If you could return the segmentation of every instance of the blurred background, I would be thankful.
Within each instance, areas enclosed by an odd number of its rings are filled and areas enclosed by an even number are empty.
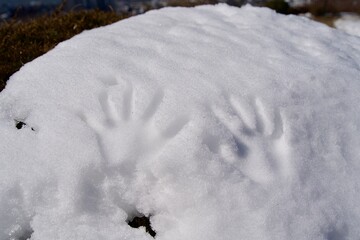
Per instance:
[[[310,13],[315,16],[334,15],[344,12],[355,12],[360,13],[360,0],[68,0],[64,1],[60,0],[0,0],[0,18],[4,20],[12,18],[29,18],[50,13],[60,6],[62,11],[75,11],[87,9],[98,9],[102,11],[112,11],[118,13],[126,13],[134,15],[139,14],[151,9],[156,9],[168,6],[190,6],[206,4],[226,3],[235,6],[241,6],[245,4],[250,4],[258,6],[264,6],[272,8],[281,13],[288,14],[301,14]]]

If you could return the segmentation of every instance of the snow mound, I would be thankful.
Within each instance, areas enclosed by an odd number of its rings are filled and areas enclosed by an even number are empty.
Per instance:
[[[81,34],[58,45],[54,50],[26,65],[10,79],[6,88],[0,95],[0,150],[1,154],[0,183],[0,239],[24,239],[31,236],[32,240],[65,239],[153,239],[143,228],[132,228],[126,223],[136,216],[150,216],[151,227],[156,233],[156,239],[180,240],[229,239],[357,239],[360,235],[360,40],[304,18],[279,15],[270,10],[248,6],[239,9],[225,5],[191,8],[169,8],[155,11]]]
[[[360,37],[360,16],[355,14],[345,13],[343,13],[341,17],[337,20],[334,23],[335,27],[338,29],[345,31],[346,33],[354,35]]]

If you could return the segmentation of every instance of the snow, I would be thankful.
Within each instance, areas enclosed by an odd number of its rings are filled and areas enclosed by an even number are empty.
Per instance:
[[[342,30],[347,33],[350,34],[360,37],[360,16],[355,14],[347,13],[343,13],[341,17],[334,22],[334,24],[336,28]]]
[[[157,239],[215,239],[325,239],[357,239],[360,235],[360,133],[360,39],[301,17],[279,15],[269,9],[246,6],[240,9],[223,5],[191,8],[166,8],[122,21],[106,27],[84,32],[60,44],[52,51],[26,65],[11,77],[6,88],[0,95],[0,239],[23,239],[31,236],[31,240],[66,239],[153,239],[143,228],[132,228],[125,222],[137,215],[149,215]]]
[[[292,6],[302,6],[308,4],[312,3],[311,2],[311,0],[286,0],[286,2],[287,2]]]

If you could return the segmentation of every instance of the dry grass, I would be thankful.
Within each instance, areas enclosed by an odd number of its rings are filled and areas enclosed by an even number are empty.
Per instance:
[[[336,15],[341,12],[356,12],[360,13],[360,1],[358,0],[313,0],[311,4],[309,6],[309,12],[310,12],[314,15],[318,16],[327,15]]]
[[[94,28],[112,23],[127,17],[126,15],[118,15],[112,12],[104,12],[94,10],[90,11],[71,12],[66,14],[57,12],[49,16],[45,16],[24,22],[13,20],[9,22],[1,23],[0,28],[0,92],[5,86],[6,82],[11,75],[22,67],[25,63],[29,62],[53,48],[59,43],[85,30]]]
[[[328,15],[330,16],[312,16],[311,18],[314,20],[322,23],[334,28],[334,22],[340,17],[334,16]]]
[[[210,4],[217,4],[218,2],[218,0],[168,0],[167,5],[167,6],[171,6],[178,7],[176,6],[185,7],[194,7],[199,5]]]

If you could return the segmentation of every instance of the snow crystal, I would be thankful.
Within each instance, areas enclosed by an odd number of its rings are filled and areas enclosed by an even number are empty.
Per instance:
[[[223,5],[190,8],[166,8],[122,21],[109,26],[85,32],[58,45],[55,49],[26,65],[11,77],[6,88],[0,95],[0,239],[23,239],[31,236],[31,240],[66,239],[153,239],[144,227],[133,228],[127,223],[136,217],[147,216],[158,239],[295,239],[357,239],[360,235],[360,133],[360,39],[300,17],[279,15],[268,9],[246,6],[240,9]]]

